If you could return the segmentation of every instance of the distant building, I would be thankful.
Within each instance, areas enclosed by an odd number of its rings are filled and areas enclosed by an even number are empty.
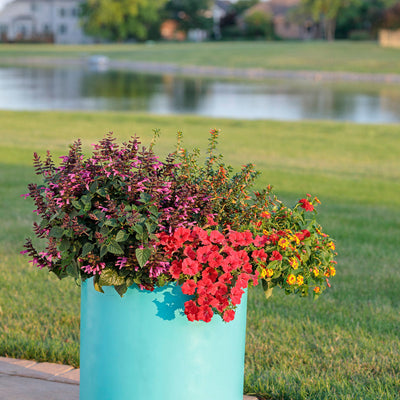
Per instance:
[[[316,25],[310,21],[302,21],[301,23],[294,21],[290,14],[294,10],[296,6],[300,5],[301,0],[270,0],[267,2],[261,2],[248,9],[245,13],[246,16],[256,12],[262,12],[272,17],[274,32],[276,36],[282,39],[311,39],[316,38],[318,34],[318,30]]]
[[[221,21],[231,12],[232,8],[232,4],[230,1],[226,0],[215,0],[211,8],[211,10],[213,21],[213,32],[215,39],[220,39],[221,37],[221,31],[220,27],[221,25]]]
[[[380,46],[385,47],[387,47],[400,48],[400,29],[396,29],[398,30],[380,30],[379,33],[378,38]]]
[[[5,5],[5,6],[0,12],[0,36],[1,40],[10,42],[21,41],[53,42],[63,44],[70,44],[89,43],[94,42],[92,38],[84,34],[80,24],[79,13],[79,7],[82,0],[15,0]]]

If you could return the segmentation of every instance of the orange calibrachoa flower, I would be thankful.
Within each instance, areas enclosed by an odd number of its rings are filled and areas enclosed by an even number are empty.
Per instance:
[[[303,285],[304,281],[304,277],[302,275],[298,275],[296,279],[297,286],[298,284],[299,286]]]
[[[298,268],[299,264],[299,262],[297,258],[295,257],[291,257],[289,260],[289,262],[292,267],[292,268],[296,270]]]
[[[262,277],[260,278],[265,278],[265,277],[269,278],[273,276],[274,272],[271,268],[265,268],[267,269],[263,269],[260,276]]]
[[[269,212],[265,211],[261,213],[261,217],[264,218],[268,219],[271,218],[271,214]]]
[[[335,250],[335,245],[331,240],[327,245],[330,249]]]
[[[278,242],[278,245],[283,249],[281,250],[285,250],[289,244],[289,241],[285,238],[281,238]]]
[[[296,279],[295,275],[291,274],[289,274],[289,276],[287,278],[286,282],[290,285],[292,285],[296,283]]]
[[[321,291],[320,287],[316,286],[318,287],[316,287],[312,290],[314,290],[314,293],[319,294]]]

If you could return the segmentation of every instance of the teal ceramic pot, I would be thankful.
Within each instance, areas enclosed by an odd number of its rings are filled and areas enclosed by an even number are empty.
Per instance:
[[[99,293],[94,289],[92,279],[83,282],[81,292],[80,390],[80,400],[243,400],[243,386],[247,293],[243,297],[234,320],[228,323],[223,322],[220,316],[215,315],[210,323],[200,322],[189,322],[183,312],[185,302],[190,297],[182,294],[180,287],[173,284],[151,291],[143,291],[135,286],[130,287],[122,299],[112,287],[103,287],[105,294]]]

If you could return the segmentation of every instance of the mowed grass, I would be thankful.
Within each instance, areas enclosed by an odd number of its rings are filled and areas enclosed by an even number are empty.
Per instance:
[[[399,244],[400,222],[400,127],[395,125],[373,126],[323,122],[307,122],[291,123],[264,121],[239,121],[183,116],[161,117],[123,113],[58,113],[0,112],[0,205],[0,355],[79,365],[79,289],[72,280],[59,281],[45,271],[34,269],[20,253],[25,235],[30,235],[33,204],[18,196],[26,191],[26,184],[36,179],[31,166],[32,152],[37,151],[44,155],[47,148],[57,156],[66,154],[69,143],[78,138],[83,140],[85,150],[90,151],[90,145],[112,130],[121,142],[136,133],[148,144],[154,127],[162,130],[157,149],[164,154],[174,149],[176,129],[183,129],[187,148],[206,147],[209,127],[222,128],[220,149],[225,155],[225,161],[237,168],[252,160],[263,173],[258,182],[259,188],[271,182],[278,195],[288,201],[293,201],[309,192],[321,198],[320,219],[327,232],[336,239],[339,253],[337,275],[332,281],[333,287],[317,301],[287,297],[276,289],[273,298],[266,302],[260,288],[251,289],[249,301],[245,377],[245,393],[257,393],[267,399],[372,399],[400,399],[400,267]]]
[[[86,45],[20,45],[0,44],[0,64],[2,58],[26,56],[69,57],[84,57],[96,54],[102,54],[114,59],[163,63],[169,63],[181,65],[202,65],[244,68],[261,68],[279,70],[339,71],[369,73],[399,73],[400,67],[400,50],[391,48],[381,48],[377,42],[361,42],[339,41],[331,43],[314,41],[306,42],[265,42],[261,41],[251,42],[237,42],[178,43]]]

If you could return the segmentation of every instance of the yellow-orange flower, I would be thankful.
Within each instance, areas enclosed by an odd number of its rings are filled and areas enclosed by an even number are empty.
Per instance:
[[[330,265],[329,270],[330,276],[334,276],[336,275],[336,271],[335,267],[331,266]]]
[[[327,243],[327,245],[330,249],[335,250],[335,244],[331,241]]]
[[[302,275],[298,275],[296,281],[299,286],[303,285],[304,281],[304,279]]]
[[[314,292],[317,294],[320,293],[321,290],[320,287],[319,288],[318,286],[314,288]]]
[[[278,245],[284,250],[285,250],[289,244],[289,241],[285,238],[281,238],[280,240],[279,238]]]
[[[300,242],[300,239],[295,235],[291,235],[290,238],[290,240],[295,242],[297,246]]]
[[[314,267],[313,272],[315,277],[319,275],[319,269],[316,267]]]
[[[297,269],[299,265],[298,259],[295,257],[291,257],[289,260],[289,262],[293,269]]]
[[[271,268],[266,268],[268,269],[263,269],[261,273],[261,277],[263,278],[267,277],[268,278],[272,277],[274,272]]]
[[[296,279],[295,275],[291,274],[290,274],[287,279],[286,282],[290,285],[292,285],[296,283]]]
[[[261,213],[261,217],[268,219],[271,218],[271,214],[269,212],[265,211]]]

